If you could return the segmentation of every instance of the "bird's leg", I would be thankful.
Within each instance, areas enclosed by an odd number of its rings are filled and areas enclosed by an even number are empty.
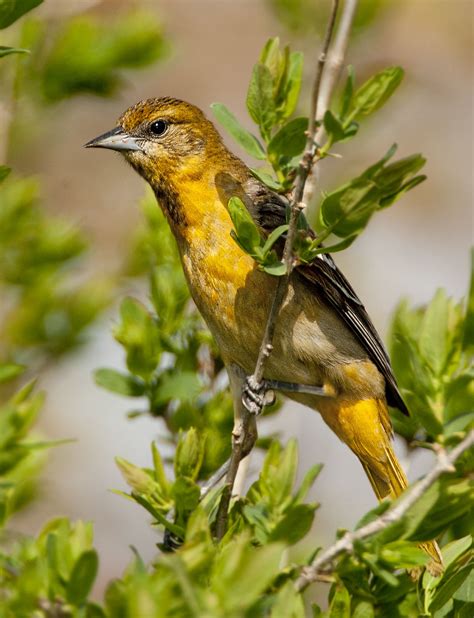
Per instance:
[[[274,391],[279,391],[315,395],[325,397],[334,397],[334,393],[325,385],[321,386],[293,383],[276,380],[264,380],[257,384],[252,376],[248,376],[245,381],[243,388],[242,400],[244,405],[248,411],[255,415],[260,414],[265,406],[273,404],[275,400],[275,396]]]
[[[287,382],[275,380],[265,380],[268,389],[280,391],[315,395],[325,397],[334,397],[335,395],[333,390],[326,385],[319,386]]]

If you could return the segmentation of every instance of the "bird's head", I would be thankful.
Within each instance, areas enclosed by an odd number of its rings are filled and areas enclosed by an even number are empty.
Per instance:
[[[120,118],[116,127],[85,144],[86,148],[104,148],[120,151],[128,161],[155,189],[159,190],[160,186],[171,181],[175,173],[184,167],[200,167],[214,155],[225,150],[220,137],[214,126],[197,107],[180,100],[166,97],[149,99],[140,102],[126,110]]]

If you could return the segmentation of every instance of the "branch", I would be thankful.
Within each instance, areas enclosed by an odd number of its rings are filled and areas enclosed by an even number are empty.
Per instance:
[[[317,580],[320,576],[334,561],[340,554],[353,552],[354,543],[375,535],[403,517],[406,513],[434,483],[442,474],[455,471],[454,464],[466,450],[474,446],[474,429],[448,454],[444,449],[439,449],[437,456],[437,463],[425,477],[409,489],[397,503],[378,518],[354,532],[347,532],[344,537],[330,547],[312,562],[310,566],[304,568],[295,583],[296,589],[301,592],[311,583]]]
[[[227,465],[227,472],[223,489],[216,517],[216,529],[215,536],[220,541],[226,532],[229,507],[241,461],[250,453],[255,443],[257,435],[255,417],[243,404],[242,397],[234,402],[234,413],[235,417],[234,426],[232,434],[232,451],[230,459],[222,468]]]
[[[344,61],[348,45],[351,28],[357,8],[358,0],[345,0],[340,20],[333,45],[328,57],[324,74],[321,84],[315,120],[321,121],[329,106],[333,92],[338,82]],[[305,188],[303,201],[307,204],[310,202],[314,193],[316,184],[316,178],[314,175],[309,178]],[[318,144],[322,143],[325,128],[321,125],[316,133],[315,140]]]
[[[288,230],[283,253],[283,260],[286,265],[286,274],[278,279],[277,287],[267,321],[254,372],[248,379],[250,384],[257,387],[262,383],[266,362],[271,353],[277,318],[282,304],[287,294],[291,272],[293,267],[293,247],[297,226],[298,217],[303,207],[302,200],[306,181],[315,162],[316,147],[315,143],[316,121],[320,86],[330,43],[333,35],[339,0],[332,0],[332,7],[321,51],[318,59],[315,77],[313,84],[306,144],[298,169],[296,181],[290,206],[291,210]],[[234,436],[229,468],[225,482],[225,487],[219,506],[216,521],[216,536],[219,541],[225,533],[229,505],[240,461],[244,454],[248,455],[249,451],[244,450],[247,443],[251,416],[260,412],[262,408],[242,399],[243,403],[240,415],[238,431]]]
[[[254,373],[251,377],[251,381],[256,385],[262,382],[265,366],[272,349],[272,345],[277,317],[287,292],[291,273],[293,266],[293,247],[299,213],[305,207],[302,202],[305,184],[313,166],[317,161],[315,157],[316,149],[315,145],[316,119],[318,112],[318,103],[322,77],[333,32],[338,8],[339,0],[333,0],[331,12],[321,52],[319,56],[312,92],[306,146],[299,164],[296,182],[290,206],[291,211],[288,231],[283,253],[283,260],[286,266],[286,274],[279,278],[278,284],[269,314]]]
[[[319,112],[315,120],[321,120],[329,106],[332,95],[340,76],[348,46],[349,38],[358,3],[358,0],[346,0],[342,11],[338,28],[331,51],[329,55],[325,72],[321,85],[318,106]]]

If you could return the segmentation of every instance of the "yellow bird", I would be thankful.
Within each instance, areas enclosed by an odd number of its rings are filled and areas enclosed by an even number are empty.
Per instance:
[[[233,225],[227,209],[228,200],[235,195],[242,199],[256,223],[265,234],[286,222],[286,200],[256,179],[246,165],[227,149],[215,127],[197,107],[177,99],[166,97],[145,100],[128,109],[121,117],[116,128],[87,143],[86,147],[107,148],[121,152],[134,169],[150,184],[175,236],[187,280],[193,299],[217,342],[228,371],[235,400],[240,400],[245,376],[253,373],[277,279],[259,270],[253,259],[239,248],[230,235]],[[329,255],[320,255],[309,265],[297,267],[291,275],[289,289],[276,326],[273,351],[266,366],[265,379],[301,385],[319,385],[326,396],[302,392],[286,392],[288,396],[320,412],[325,422],[359,459],[378,498],[396,497],[407,487],[407,480],[391,445],[392,432],[387,404],[408,414],[395,380],[387,353],[361,301]],[[442,562],[436,542],[425,542],[422,547],[432,556],[432,570],[440,570]]]

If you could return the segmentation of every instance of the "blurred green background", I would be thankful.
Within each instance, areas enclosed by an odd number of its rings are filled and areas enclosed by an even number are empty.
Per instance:
[[[52,449],[39,487],[40,499],[17,515],[11,525],[25,533],[36,533],[45,520],[58,514],[95,521],[95,542],[101,556],[99,587],[121,572],[129,560],[132,543],[146,560],[154,556],[157,537],[144,523],[147,515],[133,505],[122,504],[108,489],[125,486],[112,459],[117,454],[144,466],[149,460],[148,442],[162,430],[160,422],[144,416],[130,423],[125,416],[130,403],[96,387],[91,372],[99,366],[123,367],[122,351],[112,338],[111,327],[117,320],[117,305],[126,294],[146,298],[146,282],[124,276],[142,214],[137,206],[144,193],[144,184],[117,156],[81,148],[87,140],[113,127],[121,111],[141,98],[169,95],[190,101],[206,111],[214,100],[224,102],[246,126],[245,95],[251,70],[266,38],[276,35],[305,53],[306,84],[310,83],[328,3],[305,0],[149,0],[47,0],[29,16],[5,32],[4,44],[19,43],[32,49],[32,54],[2,61],[0,109],[0,163],[6,160],[18,176],[38,176],[38,189],[30,179],[23,184],[23,207],[10,218],[27,217],[32,226],[27,235],[15,235],[15,229],[3,227],[2,253],[1,346],[19,345],[48,395],[39,430],[50,439],[77,438],[77,442]],[[400,157],[420,150],[427,158],[428,181],[372,221],[366,234],[336,260],[362,298],[377,327],[384,335],[391,313],[401,296],[425,303],[439,286],[458,298],[466,292],[468,277],[468,249],[472,242],[472,3],[468,0],[363,1],[347,57],[360,80],[381,68],[397,63],[406,69],[406,78],[400,90],[382,112],[366,123],[354,147],[337,146],[343,160],[326,160],[320,169],[319,189],[329,189],[360,172],[397,141]],[[333,537],[336,528],[351,526],[375,501],[369,486],[354,458],[315,414],[291,403],[276,417],[262,421],[266,432],[279,431],[283,438],[297,436],[301,451],[301,473],[317,461],[325,464],[313,497],[324,504],[317,514],[314,533],[319,542]],[[11,284],[19,285],[40,270],[36,255],[49,255],[48,286],[53,277],[60,293],[68,295],[73,328],[68,330],[55,313],[54,299],[46,299],[43,315],[50,316],[41,327],[35,320],[39,309],[25,298],[20,310],[11,316]],[[39,213],[31,214],[36,190],[41,197],[43,211],[63,221],[49,229]],[[429,465],[429,455],[420,455],[408,472],[414,478]],[[82,329],[112,297],[112,304],[87,333]],[[28,324],[29,341],[14,339]],[[17,253],[28,256],[28,264],[15,258]],[[309,92],[304,92],[300,103],[304,107]]]

